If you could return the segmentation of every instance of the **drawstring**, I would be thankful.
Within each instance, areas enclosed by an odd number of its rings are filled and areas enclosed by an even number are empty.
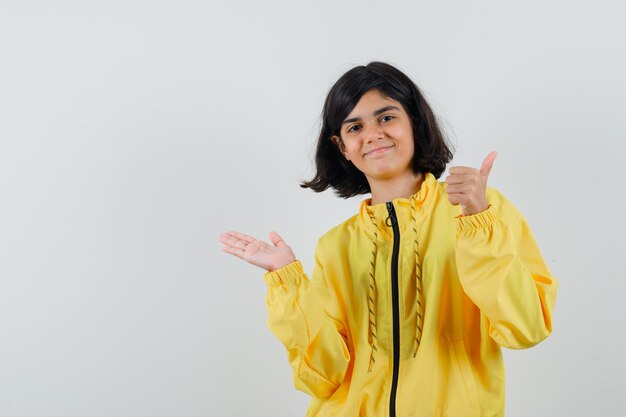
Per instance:
[[[373,364],[375,363],[375,359],[374,355],[377,350],[376,344],[377,344],[376,314],[375,310],[376,306],[376,293],[375,270],[375,266],[377,250],[378,227],[372,214],[370,214],[370,219],[375,227],[372,252],[370,264],[368,296],[369,318],[369,332],[368,339],[371,348],[368,372],[371,372]]]
[[[379,227],[372,213],[368,213],[374,227],[374,238],[372,242],[372,249],[370,265],[368,295],[369,327],[368,341],[370,345],[370,357],[368,371],[370,373],[375,362],[375,354],[377,350],[376,306],[376,296],[375,265],[376,261]],[[416,199],[414,194],[410,199],[411,203],[411,216],[415,257],[416,313],[416,325],[413,357],[415,357],[419,348],[421,342],[423,326],[424,303],[421,266],[419,262],[419,247],[417,237],[416,206]]]
[[[424,305],[423,307],[422,275],[421,266],[419,262],[419,247],[418,245],[416,223],[415,194],[411,198],[411,211],[412,227],[414,236],[414,240],[416,281],[416,326],[413,358],[416,356],[422,337],[423,319]]]

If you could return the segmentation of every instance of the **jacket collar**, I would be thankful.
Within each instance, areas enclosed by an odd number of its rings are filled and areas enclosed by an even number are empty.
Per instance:
[[[432,204],[435,191],[439,184],[433,173],[427,172],[419,190],[409,198],[397,198],[392,200],[396,213],[400,230],[403,233],[412,227],[412,214],[411,205],[415,204],[416,217],[415,221],[418,222],[429,212],[428,207]],[[392,236],[392,232],[390,227],[386,225],[385,221],[389,215],[387,208],[386,203],[371,205],[371,197],[362,201],[359,208],[359,222],[371,235],[377,229],[387,236]]]

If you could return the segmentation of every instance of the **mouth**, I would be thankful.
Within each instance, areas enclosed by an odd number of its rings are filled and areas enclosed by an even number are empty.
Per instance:
[[[380,147],[368,152],[362,155],[365,157],[366,156],[371,156],[383,153],[394,147],[396,145],[389,145],[391,146]]]

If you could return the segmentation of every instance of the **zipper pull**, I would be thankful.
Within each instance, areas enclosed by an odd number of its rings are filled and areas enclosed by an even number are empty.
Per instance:
[[[394,207],[392,203],[393,202],[387,202],[386,204],[389,214],[385,221],[386,225],[390,227],[391,227],[397,224],[397,220]]]

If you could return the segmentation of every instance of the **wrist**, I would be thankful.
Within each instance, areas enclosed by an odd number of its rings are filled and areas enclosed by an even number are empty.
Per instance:
[[[272,272],[280,269],[286,266],[295,262],[296,261],[295,257],[291,257],[293,258],[287,258],[270,266],[267,270],[268,272]]]

